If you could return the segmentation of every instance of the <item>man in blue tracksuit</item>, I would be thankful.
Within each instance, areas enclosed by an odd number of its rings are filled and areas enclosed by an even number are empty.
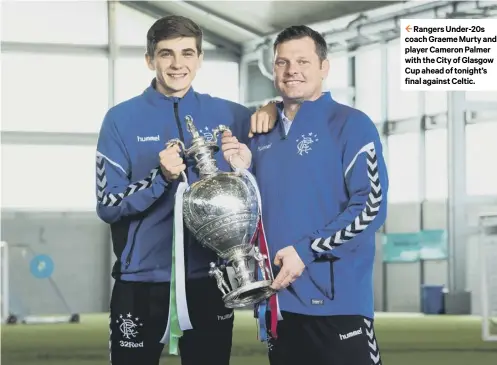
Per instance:
[[[110,224],[116,260],[112,274],[115,279],[110,306],[110,342],[111,362],[115,365],[158,365],[163,346],[160,342],[165,332],[169,313],[174,204],[179,174],[184,170],[190,184],[199,179],[191,161],[182,159],[178,146],[166,148],[167,141],[177,138],[190,147],[192,136],[186,129],[185,116],[191,116],[196,126],[207,140],[212,137],[212,130],[220,124],[228,125],[236,136],[242,140],[248,138],[251,115],[248,109],[235,103],[196,92],[190,87],[202,60],[202,32],[195,23],[185,17],[172,16],[159,19],[147,33],[147,50],[146,59],[151,70],[156,71],[156,76],[149,87],[141,94],[110,109],[103,120],[98,141],[96,164],[96,188],[98,217]],[[233,323],[233,311],[225,307],[214,279],[208,277],[209,263],[218,260],[214,252],[201,246],[185,231],[186,294],[192,330],[185,330],[179,342],[182,364],[187,365],[210,364],[229,365]],[[229,170],[220,152],[216,157],[220,170]]]
[[[275,60],[274,65],[275,85],[283,97],[283,103],[279,103],[280,117],[272,131],[254,136],[250,143],[251,151],[241,147],[239,141],[228,133],[223,136],[222,145],[225,158],[236,156],[240,167],[242,161],[252,161],[251,169],[257,178],[262,200],[262,218],[275,274],[273,288],[279,291],[277,296],[281,320],[277,322],[276,332],[269,318],[278,314],[274,310],[267,314],[269,333],[269,357],[271,365],[311,364],[316,365],[379,365],[381,360],[373,324],[374,313],[373,296],[373,268],[375,252],[375,233],[386,220],[388,178],[378,131],[372,121],[362,111],[337,103],[328,92],[322,92],[322,81],[326,79],[329,67],[326,42],[320,34],[305,26],[293,26],[281,32],[274,43]]]

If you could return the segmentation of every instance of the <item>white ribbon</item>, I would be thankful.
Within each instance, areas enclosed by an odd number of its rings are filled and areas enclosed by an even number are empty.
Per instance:
[[[183,196],[188,187],[188,183],[186,181],[180,183],[176,194],[175,209],[174,216],[179,218],[175,222],[175,256],[176,260],[175,264],[176,284],[176,302],[178,314],[179,324],[182,331],[193,329],[189,316],[186,293],[185,276],[184,240],[183,223]]]
[[[180,329],[183,331],[193,329],[189,315],[186,295],[185,274],[184,246],[183,213],[183,200],[184,194],[188,187],[188,183],[185,175],[183,174],[184,181],[179,184],[175,196],[174,217],[174,221],[175,273],[175,280],[176,286],[175,291],[177,312]],[[169,310],[166,330],[160,342],[164,344],[168,344],[170,335],[170,325],[171,307],[170,305]]]
[[[160,341],[161,344],[167,345],[169,344],[170,334],[170,322],[171,308],[169,305],[169,309],[167,323],[166,329],[164,334]]]

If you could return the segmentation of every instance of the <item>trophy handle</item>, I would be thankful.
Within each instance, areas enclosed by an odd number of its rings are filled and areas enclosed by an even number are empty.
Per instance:
[[[181,150],[184,151],[186,151],[187,150],[183,142],[179,139],[170,139],[166,144],[166,148],[168,148],[175,145],[179,145]]]
[[[181,150],[186,153],[188,152],[188,149],[186,149],[184,143],[179,139],[170,139],[166,144],[166,148],[168,148],[175,145],[179,145]],[[181,174],[182,177],[184,182],[188,184],[188,180],[186,175],[184,171],[182,171]]]
[[[188,180],[186,175],[184,171],[183,172],[182,170],[181,175],[183,179],[183,183],[184,182],[188,184]]]
[[[219,125],[219,126],[212,130],[213,138],[212,142],[215,143],[217,143],[217,139],[219,134],[221,134],[225,131],[231,131],[229,127],[224,125]]]

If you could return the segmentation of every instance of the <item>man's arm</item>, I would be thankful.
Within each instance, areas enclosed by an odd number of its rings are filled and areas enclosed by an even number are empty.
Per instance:
[[[325,226],[294,245],[295,250],[306,265],[318,257],[324,255],[331,255],[339,257],[343,250],[351,250],[356,246],[362,236],[374,234],[385,222],[387,209],[388,175],[383,155],[382,147],[378,132],[374,124],[368,117],[361,113],[356,120],[350,120],[344,130],[347,139],[345,141],[343,163],[344,169],[343,173],[349,195],[349,201],[345,210]]]
[[[251,127],[251,118],[252,114],[248,108],[240,104],[233,103],[229,106],[232,107],[230,111],[232,115],[233,121],[231,128],[233,136],[236,137],[239,142],[248,145],[250,140],[248,135]]]
[[[142,213],[152,205],[164,192],[168,184],[164,178],[159,167],[152,169],[148,175],[141,180],[134,182],[130,181],[131,171],[131,165],[127,151],[114,122],[108,113],[105,118],[101,128],[97,145],[96,162],[96,180],[97,214],[104,221],[111,224],[116,222],[123,218]]]
[[[256,134],[267,133],[273,129],[278,117],[279,112],[278,111],[277,104],[280,101],[271,101],[261,107],[255,112],[252,115],[250,121],[250,129],[248,137],[251,138]]]

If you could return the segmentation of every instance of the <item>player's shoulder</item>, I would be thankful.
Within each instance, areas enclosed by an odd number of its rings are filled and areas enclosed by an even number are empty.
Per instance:
[[[361,124],[373,123],[371,118],[363,111],[355,107],[338,102],[335,102],[335,106],[338,114],[345,116],[344,120],[347,123],[363,123]]]
[[[144,104],[144,100],[143,93],[139,95],[135,96],[120,102],[113,106],[107,111],[107,115],[113,122],[119,124],[130,118],[128,117],[133,114],[138,109],[142,109]]]
[[[344,104],[336,102],[336,106],[337,110],[337,114],[344,116],[340,119],[342,120],[344,129],[353,131],[359,128],[362,130],[368,130],[377,129],[373,121],[368,114],[361,110],[357,108]]]
[[[102,131],[109,131],[113,130],[122,135],[126,135],[136,128],[137,123],[143,119],[143,114],[150,107],[150,103],[147,103],[143,93],[124,100],[109,108],[106,113],[102,125]]]

